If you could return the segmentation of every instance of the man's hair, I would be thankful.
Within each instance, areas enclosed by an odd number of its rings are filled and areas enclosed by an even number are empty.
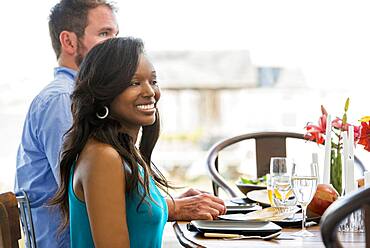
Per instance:
[[[74,32],[79,40],[83,38],[85,29],[87,25],[87,18],[89,10],[90,10],[102,5],[109,7],[113,11],[117,10],[116,9],[113,4],[108,2],[104,0],[62,0],[52,8],[49,17],[49,31],[53,48],[58,60],[61,52],[61,44],[59,38],[61,32],[64,31]]]

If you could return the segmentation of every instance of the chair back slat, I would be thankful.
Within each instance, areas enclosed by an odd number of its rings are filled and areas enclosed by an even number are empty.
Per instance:
[[[11,247],[11,242],[10,227],[8,219],[8,216],[6,208],[3,203],[0,202],[0,247]]]
[[[364,223],[365,227],[366,239],[366,248],[370,248],[370,203],[369,203],[363,207],[365,215]]]
[[[21,214],[21,219],[23,228],[23,232],[24,234],[27,247],[32,248],[36,248],[36,242],[33,223],[30,204],[27,194],[25,191],[21,191],[19,196],[16,197],[17,200],[19,205],[19,209]]]
[[[258,137],[254,140],[256,140],[256,151],[257,173],[257,177],[261,177],[269,173],[270,162],[270,158],[273,157],[286,157],[286,138],[285,136],[281,137],[273,136],[268,136],[266,137]]]
[[[0,194],[0,201],[1,205],[0,209],[1,215],[1,242],[4,248],[19,248],[18,240],[21,239],[21,235],[18,206],[17,200],[14,193],[10,192]]]

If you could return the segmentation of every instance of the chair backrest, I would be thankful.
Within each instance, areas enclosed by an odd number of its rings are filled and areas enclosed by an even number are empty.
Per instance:
[[[26,247],[31,248],[36,248],[36,244],[33,224],[29,201],[26,192],[21,191],[19,196],[16,196],[14,193],[10,192],[0,194],[0,248],[13,248],[18,247],[18,240],[21,239],[21,235],[20,222],[22,222],[24,236],[25,238]]]
[[[0,194],[0,230],[1,236],[0,243],[0,247],[8,248],[12,248],[19,247],[18,240],[21,239],[20,221],[19,216],[18,205],[17,200],[15,194],[10,192]]]
[[[327,248],[336,247],[343,247],[340,242],[337,235],[338,230],[337,229],[338,225],[351,213],[359,209],[363,209],[365,213],[365,218],[364,225],[365,223],[366,243],[366,247],[370,248],[370,187],[366,187],[346,196],[330,205],[328,209],[324,213],[321,219],[320,225],[321,235],[324,243]]]
[[[17,197],[16,198],[18,202],[22,225],[26,243],[27,247],[32,248],[36,248],[36,242],[33,223],[30,204],[28,197],[25,191],[21,191]]]
[[[211,147],[206,156],[207,169],[211,177],[214,194],[218,195],[219,186],[228,194],[232,197],[237,197],[238,195],[227,183],[223,177],[220,174],[218,170],[218,158],[219,152],[232,145],[245,140],[254,139],[255,141],[256,160],[257,170],[257,178],[269,173],[270,157],[286,157],[286,142],[287,138],[290,138],[304,140],[304,135],[300,133],[288,132],[258,132],[256,133],[249,133],[225,139],[217,143],[212,147]],[[363,165],[356,156],[355,158],[355,163],[363,172],[365,169]]]

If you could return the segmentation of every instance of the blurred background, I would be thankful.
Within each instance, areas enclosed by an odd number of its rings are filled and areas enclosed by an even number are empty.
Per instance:
[[[290,131],[303,133],[307,122],[317,122],[320,115],[320,104],[325,105],[331,116],[342,116],[345,101],[348,96],[351,100],[348,117],[349,122],[358,125],[358,118],[370,114],[368,96],[370,79],[369,70],[370,46],[370,18],[367,1],[317,0],[198,0],[176,1],[164,0],[150,1],[136,0],[132,1],[117,1],[120,36],[133,36],[142,38],[159,76],[159,82],[163,92],[160,104],[162,120],[162,135],[153,156],[154,161],[176,185],[199,188],[211,191],[211,184],[205,169],[204,158],[207,150],[216,142],[223,138],[248,132],[265,131]],[[1,3],[0,27],[2,32],[0,43],[0,187],[2,191],[13,188],[16,154],[27,109],[33,98],[53,77],[53,69],[56,65],[55,56],[51,47],[47,23],[50,8],[58,1],[38,1],[14,0]],[[225,158],[225,166],[229,180],[236,181],[241,174],[255,174],[253,162],[255,156],[252,143]],[[360,148],[355,153],[365,164],[369,164],[369,155]],[[290,156],[301,157],[308,155],[306,150],[297,147]]]

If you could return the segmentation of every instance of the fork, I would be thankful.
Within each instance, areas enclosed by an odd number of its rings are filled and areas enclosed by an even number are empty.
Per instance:
[[[238,234],[217,233],[204,233],[204,237],[215,238],[222,238],[226,240],[231,240],[250,239],[255,239],[270,240],[280,235],[281,233],[281,231],[265,236],[253,235],[250,236]]]

